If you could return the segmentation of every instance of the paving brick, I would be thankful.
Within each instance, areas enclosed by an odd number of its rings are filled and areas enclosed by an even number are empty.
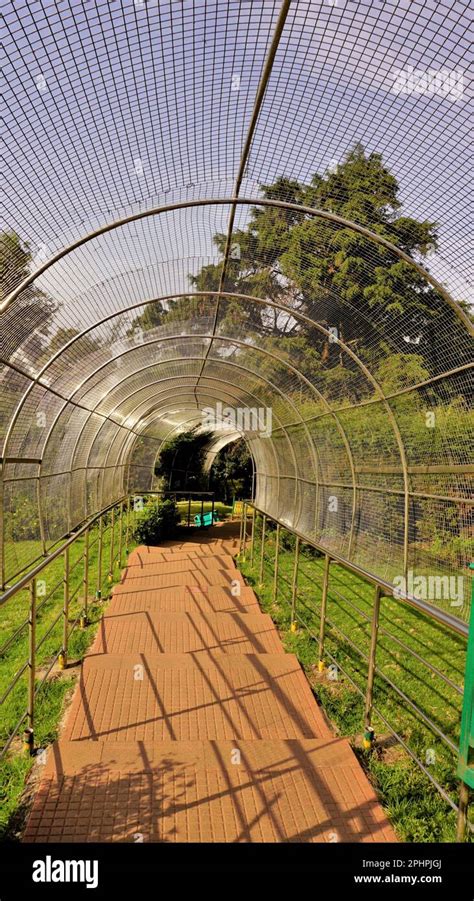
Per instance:
[[[245,584],[233,561],[239,547],[239,523],[223,523],[189,540],[169,541],[157,548],[138,547],[132,552],[104,615],[93,647],[83,662],[79,684],[59,740],[50,749],[22,840],[29,842],[135,841],[214,842],[351,842],[394,841],[395,835],[347,740],[334,737],[295,656],[285,653],[272,620],[262,613],[253,590]],[[234,595],[236,581],[241,591]]]
[[[252,589],[248,587],[242,587],[239,597],[233,595],[231,589],[220,586],[211,586],[204,588],[185,586],[170,589],[160,588],[130,589],[124,586],[115,586],[120,589],[112,591],[112,599],[105,612],[104,616],[113,616],[120,612],[155,611],[167,612],[226,613],[259,613],[260,609],[257,599]]]
[[[74,740],[96,740],[109,741],[146,739],[160,741],[169,738],[179,741],[189,739],[252,738],[302,738],[330,734],[323,716],[316,704],[305,676],[296,658],[288,654],[235,655],[213,654],[164,654],[152,656],[137,653],[117,656],[109,654],[85,657],[80,684],[67,719],[66,736]]]
[[[166,654],[207,652],[211,651],[231,654],[274,653],[284,653],[278,633],[270,617],[262,614],[217,614],[171,613],[139,611],[135,613],[124,613],[104,617],[93,645],[89,654],[103,653],[118,655],[132,652],[148,654],[162,653]]]
[[[75,828],[55,835],[59,841],[67,841],[72,831],[82,841],[132,841],[215,842],[277,842],[392,841],[395,837],[385,818],[375,825],[365,822],[364,813],[379,805],[374,794],[362,802],[354,788],[354,771],[358,764],[346,740],[338,738],[319,740],[294,741],[119,743],[88,743],[86,752],[78,759],[76,742],[56,744],[46,767],[44,783],[49,796],[56,799],[69,789],[69,797],[80,796],[83,785],[91,789],[93,801],[83,796],[79,809],[68,811],[69,824]],[[54,825],[41,826],[30,818],[24,840],[31,841],[51,840]],[[333,801],[330,784],[336,770],[344,791],[345,807]],[[240,751],[239,762],[235,762],[235,751]]]

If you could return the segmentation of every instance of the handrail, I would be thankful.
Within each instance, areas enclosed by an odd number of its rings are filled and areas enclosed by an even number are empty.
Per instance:
[[[24,589],[29,589],[28,617],[17,627],[0,649],[0,656],[6,653],[24,630],[29,629],[29,648],[27,661],[22,663],[10,682],[3,690],[2,703],[26,673],[28,682],[28,705],[0,752],[0,759],[4,756],[26,718],[29,726],[25,731],[25,744],[32,754],[34,743],[35,699],[48,674],[58,659],[62,670],[67,666],[69,639],[79,624],[86,627],[90,584],[90,551],[97,545],[97,573],[96,598],[101,599],[104,581],[112,582],[116,566],[121,567],[123,551],[127,549],[130,524],[130,514],[133,499],[150,496],[175,497],[198,498],[202,505],[209,500],[214,507],[215,491],[206,491],[157,489],[131,493],[122,496],[96,513],[72,532],[48,554],[29,570],[0,596],[0,607]],[[39,685],[36,679],[36,667],[37,653],[45,644],[62,620],[62,636],[60,648],[54,656]],[[36,636],[36,627],[39,610],[62,588],[63,595],[61,608],[38,642]],[[52,563],[62,557],[64,562],[62,576],[37,604],[37,579]],[[81,594],[82,589],[82,609],[71,624],[69,617],[70,606]],[[84,537],[84,549],[71,565],[69,552],[71,547]],[[108,560],[104,560],[104,533],[110,529],[110,542]],[[97,538],[89,541],[91,529],[99,523]],[[74,577],[75,588],[71,584],[71,574],[82,564],[83,570]],[[110,521],[104,529],[104,517],[111,511]],[[123,519],[126,505],[126,527],[124,536]],[[133,510],[137,513],[137,506],[133,503]]]
[[[66,541],[45,557],[41,561],[34,569],[30,570],[17,582],[0,595],[0,606],[31,583],[32,579],[36,578],[48,565],[64,553],[65,550],[69,547],[103,516],[103,515],[122,502],[127,500],[127,495],[124,495],[94,515],[88,520],[81,527],[74,531]]]
[[[259,507],[253,502],[249,500],[244,502],[248,506],[253,506],[257,513],[264,515],[297,537],[304,543],[314,548],[324,555],[328,555],[331,560],[339,564],[351,572],[383,590],[392,596],[394,588],[392,584],[373,574],[368,572],[358,565],[349,561],[338,553],[323,546],[282,520]],[[468,636],[469,628],[468,624],[431,604],[409,594],[400,593],[399,599],[441,623],[464,637]]]
[[[467,818],[468,786],[474,783],[472,765],[466,777],[466,766],[457,770],[461,780],[458,806],[428,768],[380,711],[374,702],[374,689],[378,678],[391,690],[433,734],[442,740],[447,750],[462,759],[468,759],[467,746],[474,743],[472,735],[466,740],[469,731],[467,705],[469,699],[464,698],[463,726],[464,744],[463,757],[454,741],[397,685],[375,664],[379,632],[393,641],[414,659],[428,668],[457,694],[463,696],[463,690],[437,668],[380,624],[381,603],[384,597],[394,597],[393,586],[317,543],[250,501],[245,501],[242,516],[239,556],[245,560],[247,536],[247,508],[252,511],[250,533],[250,563],[253,567],[255,546],[256,516],[260,514],[262,521],[259,555],[259,584],[264,585],[266,531],[268,520],[276,523],[274,560],[270,561],[273,568],[273,602],[278,599],[278,584],[281,578],[292,593],[287,602],[291,607],[291,631],[297,631],[298,622],[319,645],[319,672],[323,672],[326,666],[325,659],[332,660],[365,701],[364,722],[364,747],[369,750],[374,743],[373,716],[377,716],[430,780],[441,796],[458,815],[457,837],[463,839],[467,829],[474,834],[474,826]],[[302,543],[319,551],[325,558],[323,582],[317,581],[321,592],[321,601],[315,610],[300,598],[299,603],[307,613],[320,615],[319,636],[315,635],[310,625],[296,609],[298,597],[298,574],[308,577],[299,563],[300,547]],[[370,623],[370,647],[368,656],[327,614],[329,591],[359,613],[365,621]],[[376,587],[371,616],[338,591],[329,586],[331,561]],[[327,649],[325,641],[327,629],[339,638],[338,647],[350,658],[350,648],[367,667],[367,679],[365,691]],[[435,620],[465,638],[470,627],[456,618],[414,597],[401,595],[395,599],[405,602],[429,619]],[[283,529],[296,538],[294,556],[292,583],[279,574],[280,537]],[[471,644],[474,652],[474,618],[471,610]]]
[[[90,553],[97,541],[89,542],[90,530],[98,523],[97,574],[96,598],[101,598],[104,579],[112,581],[116,566],[121,567],[124,544],[124,508],[126,500],[126,517],[125,548],[128,544],[130,509],[130,495],[119,498],[92,516],[19,580],[5,591],[0,598],[0,606],[25,589],[29,589],[28,617],[14,631],[1,648],[0,654],[5,654],[24,630],[28,628],[28,652],[26,661],[20,664],[18,670],[5,688],[0,702],[3,703],[26,672],[27,686],[27,706],[14,726],[0,752],[0,759],[6,754],[25,720],[27,724],[24,734],[24,746],[31,755],[34,750],[34,738],[36,698],[56,662],[63,670],[67,665],[70,638],[79,624],[83,627],[88,626],[88,616],[90,581]],[[62,621],[62,633],[58,648],[53,652],[46,671],[39,682],[36,678],[37,655]],[[38,605],[37,600],[38,585],[37,578],[56,560],[63,557],[63,571],[61,576]],[[36,635],[38,613],[50,599],[62,591],[62,602],[59,611],[47,625],[47,629],[38,642]],[[104,535],[110,527],[110,552],[107,569],[103,566]],[[84,537],[84,546],[76,561],[70,565],[70,548]],[[71,605],[79,600],[78,613],[74,612],[75,620],[70,622]],[[104,518],[111,511],[110,523],[104,528]],[[81,564],[82,568],[71,581],[71,575]],[[115,512],[118,508],[119,515],[116,521]]]

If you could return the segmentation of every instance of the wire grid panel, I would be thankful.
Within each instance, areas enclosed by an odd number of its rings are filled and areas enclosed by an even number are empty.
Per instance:
[[[0,437],[3,449],[3,581],[67,531],[126,492],[151,489],[155,458],[164,440],[187,428],[202,427],[204,407],[262,411],[266,428],[247,433],[256,469],[256,503],[325,548],[384,578],[465,578],[472,537],[472,339],[468,303],[474,299],[466,238],[467,140],[467,2],[411,2],[258,2],[109,3],[101,0],[93,4],[5,3],[7,172],[8,196],[0,238],[1,310]],[[427,600],[448,608],[456,601],[429,591]],[[218,424],[208,448],[211,456],[223,440]],[[466,619],[468,602],[450,611]]]

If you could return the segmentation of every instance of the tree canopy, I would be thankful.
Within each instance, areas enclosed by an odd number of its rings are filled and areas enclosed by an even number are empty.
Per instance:
[[[395,353],[413,359],[411,370],[418,368],[429,373],[434,331],[449,319],[454,335],[461,325],[448,304],[441,304],[435,291],[417,269],[390,250],[352,229],[327,219],[307,215],[299,211],[267,206],[251,208],[247,227],[233,231],[231,253],[226,267],[223,291],[263,298],[267,303],[246,305],[237,299],[220,300],[220,324],[225,332],[236,337],[256,331],[268,349],[277,344],[279,354],[297,366],[304,361],[305,371],[327,382],[329,395],[335,379],[339,392],[343,381],[348,398],[358,395],[351,372],[340,372],[349,362],[338,341],[331,342],[325,334],[309,328],[290,311],[306,315],[334,332],[377,375],[381,354]],[[437,247],[436,224],[402,215],[398,182],[384,165],[380,153],[366,153],[359,144],[331,171],[314,175],[308,185],[280,176],[273,184],[261,186],[264,198],[284,200],[336,214],[367,228],[393,243],[415,261],[421,261]],[[201,297],[185,296],[165,304],[153,303],[135,320],[132,331],[147,330],[169,322],[209,315],[209,303],[215,304],[215,296]],[[207,293],[219,290],[223,260],[203,267],[197,274],[189,276],[191,290]],[[219,232],[213,238],[219,253],[223,256],[227,237]],[[451,352],[453,366],[461,362],[454,343]],[[271,306],[271,302],[284,305],[289,312]]]

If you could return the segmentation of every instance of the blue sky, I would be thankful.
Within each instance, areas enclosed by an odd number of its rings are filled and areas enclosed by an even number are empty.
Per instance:
[[[39,258],[122,212],[147,208],[179,197],[228,196],[234,181],[260,75],[280,6],[273,2],[171,1],[93,0],[57,2],[5,3],[5,71],[5,223],[28,240]],[[283,173],[303,180],[337,161],[358,141],[379,152],[400,183],[405,214],[439,222],[440,251],[427,265],[460,298],[474,298],[468,283],[468,200],[470,185],[467,103],[471,91],[466,67],[468,3],[394,2],[298,2],[291,5],[252,145],[243,194]],[[211,234],[225,224],[226,208],[167,219],[168,238],[162,225],[125,231],[114,246],[107,240],[57,267],[44,284],[68,304],[84,287],[131,266],[146,267],[155,260],[192,257],[196,262],[212,254]],[[401,95],[393,91],[398,69],[462,71],[464,98],[417,94]]]

